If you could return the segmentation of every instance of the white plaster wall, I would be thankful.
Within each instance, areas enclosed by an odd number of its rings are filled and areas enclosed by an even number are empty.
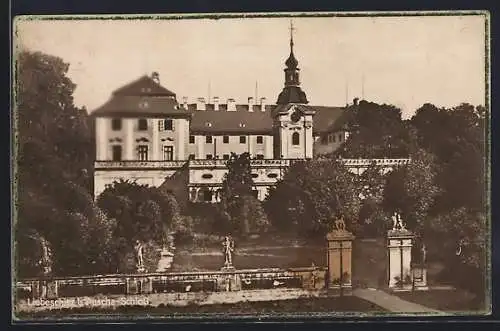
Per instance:
[[[268,135],[270,136],[264,136],[265,152],[264,154],[266,159],[272,159],[274,156],[274,152],[273,148],[274,144],[273,141],[274,139],[272,135]]]
[[[189,169],[189,184],[206,184],[219,185],[222,183],[224,176],[228,169],[223,168],[213,169],[207,167],[203,169]],[[212,175],[212,178],[204,178],[203,175]]]
[[[96,117],[95,122],[95,130],[96,140],[95,138],[96,146],[96,160],[108,160],[108,155],[107,151],[108,147],[108,140],[107,136],[108,132],[108,119],[103,117]]]

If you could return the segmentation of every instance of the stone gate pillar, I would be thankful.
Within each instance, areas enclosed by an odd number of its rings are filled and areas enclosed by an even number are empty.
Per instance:
[[[390,289],[401,290],[412,290],[411,252],[414,237],[413,233],[406,229],[402,228],[403,229],[395,229],[389,230],[387,235],[388,277],[388,286]]]
[[[327,250],[327,263],[328,267],[327,276],[327,287],[328,291],[337,292],[341,294],[350,294],[352,290],[352,243],[354,239],[353,234],[345,230],[335,230],[327,234],[328,249]]]

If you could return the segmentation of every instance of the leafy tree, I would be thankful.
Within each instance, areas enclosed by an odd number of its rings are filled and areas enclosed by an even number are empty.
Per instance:
[[[459,286],[463,288],[468,289],[481,296],[484,296],[487,272],[486,271],[487,259],[486,261],[487,237],[487,225],[484,213],[471,212],[464,207],[433,217],[430,221],[431,229],[430,234],[431,240],[428,241],[429,256],[446,262],[447,273],[449,278]]]
[[[437,165],[436,183],[440,187],[440,192],[430,213],[426,236],[432,238],[428,241],[429,257],[433,256],[446,262],[446,267],[450,274],[450,278],[460,285],[484,295],[485,253],[487,231],[486,220],[486,169],[487,151],[486,138],[487,112],[484,107],[464,104],[449,109],[436,107],[430,104],[424,104],[411,119],[411,124],[416,130],[419,145],[429,152],[434,154]]]
[[[122,238],[132,247],[136,240],[146,242],[152,240],[161,244],[165,242],[168,232],[173,229],[170,227],[176,222],[179,217],[179,207],[174,197],[168,194],[162,193],[158,188],[145,185],[140,185],[135,182],[126,180],[120,180],[107,187],[99,196],[97,200],[98,205],[108,216],[117,220],[117,227],[116,236]]]
[[[309,160],[311,161],[296,162],[289,168],[282,179],[270,190],[265,202],[265,208],[271,218],[272,223],[276,228],[287,231],[292,231],[305,235],[309,234],[323,235],[332,228],[333,224],[337,217],[344,216],[348,228],[355,232],[358,227],[357,219],[361,203],[359,197],[359,192],[357,180],[342,164],[333,160]]]
[[[254,184],[251,174],[250,153],[244,153],[239,155],[232,153],[230,158],[227,163],[228,171],[225,175],[222,185],[222,196],[217,223],[219,228],[223,231],[231,232],[235,231],[237,233],[245,236],[253,232],[266,229],[268,222],[258,200],[253,197],[252,188]]]
[[[410,141],[409,132],[406,124],[402,121],[401,114],[401,110],[391,105],[381,105],[363,100],[358,103],[356,102],[350,106],[346,110],[349,114],[346,126],[351,132],[348,139],[333,155],[348,158],[378,158],[389,157],[394,158],[403,157],[407,157],[410,149]]]
[[[382,204],[384,197],[384,190],[387,176],[384,173],[384,169],[373,162],[358,178],[358,184],[360,192],[361,205],[358,217],[361,231],[358,235],[373,237],[381,236],[385,235],[386,227],[386,223],[388,216],[386,212],[384,212]]]
[[[270,224],[261,202],[253,196],[249,195],[245,195],[240,199],[241,205],[241,212],[240,217],[242,221],[242,229],[243,233],[248,234],[253,233],[258,234],[266,232],[269,228]]]
[[[171,233],[175,233],[179,236],[185,236],[190,231],[191,223],[179,214],[179,206],[174,196],[164,192],[158,188],[141,185],[131,181],[120,180],[107,187],[97,199],[98,206],[111,218],[116,220],[116,228],[113,235],[117,243],[115,251],[119,259],[117,269],[123,272],[135,271],[135,255],[134,246],[137,240],[144,244],[144,258],[146,270],[155,271],[159,258],[158,251],[163,247],[168,247],[171,243]]]
[[[419,234],[423,234],[428,226],[427,221],[429,217],[429,213],[434,204],[436,198],[441,191],[436,183],[436,177],[437,171],[434,156],[424,150],[420,150],[411,156],[411,162],[407,165],[396,169],[388,175],[384,193],[384,202],[385,210],[390,214],[396,211],[401,212],[403,218],[408,227]]]
[[[15,125],[17,132],[15,139],[15,155],[14,164],[16,185],[15,192],[16,215],[14,220],[15,224],[16,258],[19,275],[27,276],[36,274],[37,264],[27,265],[38,261],[38,249],[29,249],[38,246],[37,241],[23,234],[36,233],[35,237],[45,238],[53,248],[53,272],[57,274],[71,274],[92,272],[106,269],[108,264],[107,255],[89,248],[102,245],[109,245],[110,220],[101,217],[89,194],[91,190],[92,148],[87,114],[85,109],[76,107],[73,102],[73,93],[76,87],[66,75],[69,65],[59,58],[38,52],[25,51],[16,55]],[[94,229],[84,240],[81,235],[84,226]],[[67,262],[80,258],[84,258],[79,263]]]
[[[450,109],[440,109],[430,104],[425,104],[419,109],[411,120],[411,124],[416,130],[419,145],[436,156],[436,160],[440,167],[437,180],[444,192],[438,199],[436,208],[440,211],[447,211],[465,206],[476,211],[481,211],[485,208],[486,140],[486,110],[482,106],[475,107],[469,104],[463,104]]]

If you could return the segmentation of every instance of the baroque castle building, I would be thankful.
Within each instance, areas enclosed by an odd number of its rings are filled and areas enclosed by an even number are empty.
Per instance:
[[[220,200],[220,190],[224,175],[227,171],[226,162],[232,152],[239,154],[247,152],[251,155],[252,176],[255,184],[254,193],[258,199],[263,200],[266,196],[268,188],[275,184],[283,175],[284,170],[295,160],[311,159],[319,155],[333,152],[348,138],[349,133],[344,124],[345,107],[333,107],[310,105],[300,83],[300,70],[294,52],[293,36],[290,37],[290,55],[285,62],[285,80],[283,90],[278,96],[276,104],[268,104],[265,97],[258,100],[250,97],[246,104],[237,104],[233,98],[221,103],[217,96],[209,100],[198,98],[196,103],[188,103],[186,97],[179,103],[176,94],[161,85],[158,73],[142,77],[114,91],[107,102],[92,112],[95,124],[96,159],[94,165],[94,193],[96,198],[110,184],[118,180],[132,180],[152,186],[170,186],[176,195],[193,202],[216,202]],[[353,171],[363,171],[373,160],[342,160]],[[383,166],[390,167],[408,160],[374,160]]]

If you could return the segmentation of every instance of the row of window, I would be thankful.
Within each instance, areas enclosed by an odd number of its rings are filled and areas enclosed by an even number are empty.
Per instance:
[[[171,119],[162,119],[158,121],[158,127],[159,131],[172,131],[173,129],[173,120]],[[122,119],[118,118],[113,118],[111,121],[111,126],[113,131],[120,131],[122,128]],[[139,131],[147,131],[148,129],[148,123],[147,119],[138,119],[137,126]]]
[[[162,119],[158,121],[158,126],[159,131],[173,131],[173,119]],[[113,118],[111,124],[112,122],[112,131],[118,131],[122,129],[122,120],[119,118]],[[138,131],[148,131],[148,121],[145,119],[138,119]],[[292,134],[292,145],[300,145],[300,133],[296,132]],[[213,144],[213,136],[207,135],[205,138],[205,142],[209,144]],[[240,144],[246,144],[247,140],[247,136],[241,135],[243,136],[239,136],[239,140]],[[256,144],[263,144],[263,136],[256,136]],[[195,144],[195,136],[190,134],[189,139],[189,144]],[[229,143],[229,136],[224,134],[223,139],[223,143]],[[339,140],[341,139],[341,135],[339,135]]]
[[[205,142],[209,144],[212,144],[214,140],[213,136],[209,135],[205,136]],[[239,142],[244,145],[247,141],[247,136],[239,136]],[[257,144],[263,144],[263,136],[257,136],[256,139]],[[189,139],[189,143],[191,144],[195,144],[195,136],[190,134]],[[223,143],[228,144],[229,142],[229,136],[224,134],[223,139]]]
[[[147,161],[149,158],[149,145],[137,145],[137,159],[141,161]],[[122,145],[112,145],[112,161],[122,161]],[[174,153],[173,146],[163,146],[163,160],[170,161],[174,159]]]
[[[322,137],[321,142],[322,144],[335,143],[337,139],[337,135],[333,134],[331,134],[327,136],[326,135]],[[342,134],[338,134],[338,142],[342,142]]]
[[[149,158],[149,145],[137,145],[137,159],[141,161],[147,161]],[[122,161],[122,145],[112,145],[112,161]],[[163,160],[170,161],[174,159],[174,151],[173,146],[163,146]],[[223,154],[222,157],[223,160],[229,160],[230,156],[229,154]],[[212,154],[206,154],[206,159],[210,160],[215,158]],[[255,159],[264,159],[264,154],[257,154]],[[190,160],[195,159],[195,154],[190,154],[189,157]],[[215,159],[217,159],[220,157],[216,154]]]
[[[210,160],[215,159],[219,159],[219,157],[217,154],[214,159],[214,157],[213,154],[206,154],[206,155],[205,159]],[[223,160],[229,160],[230,156],[229,154],[223,154],[222,157]],[[262,154],[256,154],[256,159],[264,159],[264,155]],[[190,154],[189,157],[189,159],[195,159],[195,154]]]
[[[300,135],[297,131],[292,134],[292,144],[295,145],[299,145],[300,143]],[[213,144],[213,136],[209,135],[208,135],[206,136],[205,137],[205,142],[209,144]],[[247,141],[247,136],[241,136],[240,135],[239,140],[241,144],[245,144]],[[263,136],[257,136],[256,139],[257,144],[263,144]],[[194,145],[195,141],[195,136],[190,134],[189,139],[189,143]],[[230,136],[227,135],[223,136],[223,143],[227,144],[228,142],[229,144],[229,137]]]

